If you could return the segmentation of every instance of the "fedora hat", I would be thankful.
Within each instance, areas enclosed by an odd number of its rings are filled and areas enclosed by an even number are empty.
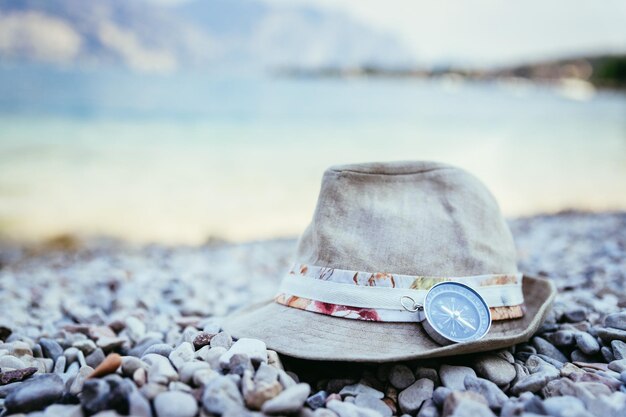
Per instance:
[[[545,319],[556,293],[554,285],[547,280],[525,276],[518,271],[513,238],[493,196],[477,178],[459,168],[434,162],[394,162],[333,166],[324,173],[317,205],[311,222],[298,242],[294,265],[284,276],[275,298],[252,305],[227,317],[222,327],[236,338],[250,337],[263,340],[268,347],[288,356],[314,360],[379,362],[448,356],[504,348],[529,339]]]

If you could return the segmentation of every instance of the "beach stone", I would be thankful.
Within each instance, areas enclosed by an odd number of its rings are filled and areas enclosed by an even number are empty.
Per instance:
[[[129,316],[125,321],[125,328],[128,335],[131,341],[137,342],[141,340],[144,336],[146,332],[146,326],[142,321],[137,318],[133,316]]]
[[[448,395],[444,403],[442,413],[442,417],[448,417],[452,416],[461,417],[490,417],[494,416],[493,412],[490,410],[484,397],[477,393],[472,391],[455,391]]]
[[[605,317],[604,322],[604,326],[607,327],[623,330],[626,330],[626,311],[622,311],[622,312],[610,314]]]
[[[488,406],[492,409],[500,410],[508,399],[507,395],[493,382],[482,378],[479,378],[467,375],[464,382],[466,390],[475,392],[483,396],[487,401]]]
[[[546,413],[555,417],[562,417],[579,415],[583,415],[586,411],[584,403],[579,398],[567,395],[565,396],[551,397],[544,400],[542,405]]]
[[[516,371],[513,365],[501,357],[494,355],[482,355],[473,360],[473,367],[478,375],[491,381],[499,386],[504,386],[510,383],[516,377]]]
[[[568,360],[562,352],[561,352],[553,345],[546,340],[540,337],[533,337],[532,342],[538,353],[545,355],[562,363],[568,362]]]
[[[563,346],[572,346],[575,342],[575,333],[570,330],[559,330],[547,336],[548,341],[552,343],[553,345],[562,347]]]
[[[245,338],[241,338],[234,343],[228,350],[228,351],[219,358],[220,364],[223,368],[228,367],[231,357],[236,354],[246,354],[253,364],[258,364],[262,362],[267,362],[267,352],[265,343],[257,339]],[[213,340],[221,334],[227,334],[223,332],[215,336],[211,341],[211,346],[213,346]]]
[[[108,397],[111,391],[109,384],[103,379],[86,380],[82,390],[81,399],[81,404],[84,411],[89,415],[95,414],[108,408]]]
[[[147,381],[147,371],[142,368],[138,368],[132,375],[132,379],[138,387],[141,387],[145,385]]]
[[[562,317],[562,320],[566,322],[573,323],[581,322],[585,320],[587,316],[587,312],[586,309],[582,308],[576,308],[578,309],[573,309],[565,312]]]
[[[244,402],[242,395],[240,393],[236,383],[232,379],[225,376],[218,376],[209,382],[205,388],[202,398],[202,403],[204,410],[210,413],[221,415],[228,410],[239,410],[243,408]]]
[[[83,386],[88,377],[93,373],[93,368],[87,365],[85,365],[79,369],[77,374],[72,383],[69,390],[70,394],[74,395],[78,395],[83,390]]]
[[[411,385],[401,392],[398,396],[398,402],[400,409],[403,413],[413,414],[416,413],[424,401],[432,397],[434,387],[434,383],[430,379],[422,378]]]
[[[371,387],[361,383],[356,383],[358,384],[346,385],[338,392],[341,397],[351,396],[355,397],[360,394],[368,394],[380,399],[382,399],[384,396],[383,392],[377,390]],[[329,386],[329,391],[331,390]]]
[[[617,360],[626,359],[626,343],[622,341],[618,340],[615,340],[611,342],[611,346],[613,354],[613,357]]]
[[[83,353],[86,357],[96,350],[97,346],[96,345],[92,340],[88,339],[83,339],[85,340],[81,340],[75,341],[72,345],[72,346],[82,351]]]
[[[138,390],[133,390],[128,397],[128,405],[129,411],[127,415],[135,417],[153,417],[151,408],[150,403],[147,398],[142,395]]]
[[[20,369],[27,368],[27,365],[21,360],[14,356],[9,355],[5,355],[5,356],[0,357],[0,369],[10,368],[15,370]]]
[[[103,350],[100,348],[96,348],[92,353],[88,355],[85,359],[86,364],[92,367],[93,368],[95,368],[102,363],[106,357]]]
[[[213,348],[218,347],[222,347],[229,350],[233,343],[232,338],[230,334],[226,332],[220,332],[214,335],[210,342],[210,347]],[[242,352],[237,352],[240,353]]]
[[[602,346],[600,350],[600,352],[605,361],[608,363],[615,360],[612,350],[608,347],[604,346]]]
[[[315,410],[319,408],[324,406],[328,397],[328,393],[326,391],[322,390],[320,391],[319,391],[307,398],[306,403],[311,409]]]
[[[53,339],[47,338],[40,338],[39,344],[45,357],[51,358],[56,361],[59,356],[63,355],[63,349],[57,341]]]
[[[241,388],[246,406],[251,409],[255,410],[259,410],[265,402],[277,396],[283,389],[275,374],[273,379],[263,376],[258,381],[256,374],[254,383],[252,378],[253,370],[245,370],[242,375],[241,384]]]
[[[327,408],[335,413],[340,417],[380,417],[380,414],[376,411],[359,407],[352,403],[344,402],[334,399],[327,402]],[[322,409],[318,409],[317,411]]]
[[[283,391],[272,399],[264,403],[261,409],[263,413],[272,415],[279,414],[288,414],[297,412],[301,409],[310,392],[310,386],[305,383],[300,383]]]
[[[374,396],[366,394],[360,394],[355,397],[354,405],[360,407],[373,410],[379,413],[383,417],[391,417],[393,413],[390,407],[383,401],[379,399]]]
[[[157,354],[162,356],[167,357],[175,350],[171,345],[164,343],[154,343],[146,348],[141,356],[144,356],[150,354]]]
[[[53,372],[58,374],[62,374],[65,372],[67,359],[63,356],[59,356],[54,365]]]
[[[180,370],[178,370],[179,376],[181,381],[187,384],[191,383],[193,381],[193,377],[195,373],[201,370],[211,370],[210,366],[208,363],[200,361],[190,361],[192,362],[187,362],[182,366]]]
[[[13,383],[22,381],[28,378],[37,372],[37,367],[27,367],[29,368],[16,369],[16,370],[4,372],[0,373],[0,385],[5,385]]]
[[[88,378],[95,378],[104,376],[115,372],[122,364],[122,359],[120,355],[116,353],[111,353],[95,368]]]
[[[198,411],[198,405],[196,399],[190,394],[179,391],[171,391],[158,394],[154,400],[154,408],[157,417],[194,417]]]
[[[464,390],[465,388],[464,381],[466,376],[469,375],[476,377],[477,376],[475,372],[472,368],[464,366],[459,366],[449,365],[443,364],[445,365],[441,365],[439,372],[439,376],[443,385],[453,390]]]
[[[211,340],[215,334],[209,333],[203,331],[203,332],[198,333],[195,337],[193,341],[194,348],[197,350],[205,346],[211,345],[210,344]]]
[[[597,328],[597,334],[605,343],[609,343],[614,340],[620,340],[626,342],[626,330],[614,328]]]
[[[427,378],[433,381],[435,386],[436,386],[440,385],[440,381],[439,376],[436,369],[427,367],[417,367],[415,374],[415,379],[417,380],[418,379]]]
[[[598,353],[600,349],[600,346],[598,342],[595,337],[594,337],[588,333],[584,332],[576,332],[575,339],[576,345],[584,354],[588,355],[592,355]]]
[[[607,368],[613,371],[621,373],[621,372],[626,371],[626,359],[622,359],[620,360],[615,360],[609,363]]]
[[[233,374],[242,375],[247,370],[254,371],[254,368],[250,359],[246,354],[235,354],[231,356],[229,363],[227,367],[229,369],[229,373]]]
[[[149,365],[147,372],[149,382],[157,383],[166,385],[170,382],[178,379],[178,374],[168,359],[158,354],[150,354],[143,356],[142,360]]]
[[[30,346],[27,342],[20,340],[16,340],[11,343],[10,354],[17,357],[27,356],[31,357],[33,356],[33,352]]]
[[[126,339],[119,337],[100,337],[97,342],[97,346],[101,348],[106,352],[108,352],[119,348],[125,343]]]
[[[144,362],[138,358],[133,356],[121,356],[121,370],[123,375],[128,376],[132,376],[138,368],[142,368],[147,369],[148,365]]]
[[[410,368],[405,365],[401,364],[397,364],[392,366],[389,373],[388,378],[389,382],[396,388],[400,390],[404,389],[410,385],[415,382],[415,377],[413,373]]]
[[[195,352],[192,344],[188,342],[183,342],[175,349],[170,353],[169,358],[172,363],[176,369],[180,369],[184,363],[188,362],[194,359]]]
[[[4,402],[4,406],[9,414],[14,413],[26,413],[39,410],[57,401],[62,397],[64,390],[64,384],[62,379],[56,374],[48,374],[46,375],[41,375],[20,383],[13,391],[8,394]]]
[[[433,395],[432,398],[434,402],[438,407],[442,407],[446,397],[453,391],[451,389],[444,386],[439,386],[433,391]]]

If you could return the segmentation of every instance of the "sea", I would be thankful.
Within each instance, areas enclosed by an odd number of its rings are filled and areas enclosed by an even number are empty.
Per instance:
[[[141,74],[115,69],[70,69],[24,66],[4,66],[0,68],[0,236],[24,240],[49,239],[59,235],[106,236],[142,243],[199,244],[216,239],[243,241],[298,235],[311,219],[324,170],[331,165],[371,161],[434,160],[460,166],[475,174],[492,190],[506,216],[514,217],[571,210],[626,210],[626,92],[601,90],[579,83],[537,84],[517,79],[475,82],[449,77],[434,79],[331,78],[291,78],[270,73],[236,75],[194,71],[165,74]]]

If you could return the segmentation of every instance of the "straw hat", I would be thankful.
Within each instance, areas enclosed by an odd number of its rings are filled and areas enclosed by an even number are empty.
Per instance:
[[[294,265],[286,274],[275,298],[251,306],[228,317],[223,328],[237,338],[250,337],[264,340],[268,347],[286,355],[307,359],[384,362],[456,355],[502,348],[528,340],[543,322],[555,295],[554,285],[546,280],[524,276],[517,270],[515,249],[512,236],[492,195],[478,179],[459,168],[432,162],[396,162],[359,164],[330,167],[324,174],[317,206],[311,223],[299,240]],[[485,306],[483,312],[478,301],[465,307],[444,307],[441,299],[428,307],[428,297],[445,283],[453,282],[463,289],[470,300],[479,299]],[[444,331],[432,317],[436,314],[451,314],[443,323],[452,326],[452,336]],[[464,310],[474,311],[465,320]],[[444,312],[435,311],[437,302]],[[482,326],[483,334],[476,329]]]

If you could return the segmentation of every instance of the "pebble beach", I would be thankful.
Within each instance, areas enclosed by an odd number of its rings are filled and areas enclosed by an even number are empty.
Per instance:
[[[234,339],[221,329],[221,318],[240,307],[272,296],[290,263],[296,240],[286,239],[234,244],[216,242],[200,246],[135,245],[108,239],[77,240],[67,237],[42,244],[0,243],[0,415],[114,417],[120,415],[144,417],[239,416],[360,417],[418,416],[423,417],[553,416],[557,417],[626,416],[626,213],[564,213],[515,219],[509,221],[518,249],[520,270],[527,274],[552,279],[559,290],[554,306],[542,328],[529,341],[504,350],[426,361],[378,364],[314,363],[281,356],[256,339]]]

